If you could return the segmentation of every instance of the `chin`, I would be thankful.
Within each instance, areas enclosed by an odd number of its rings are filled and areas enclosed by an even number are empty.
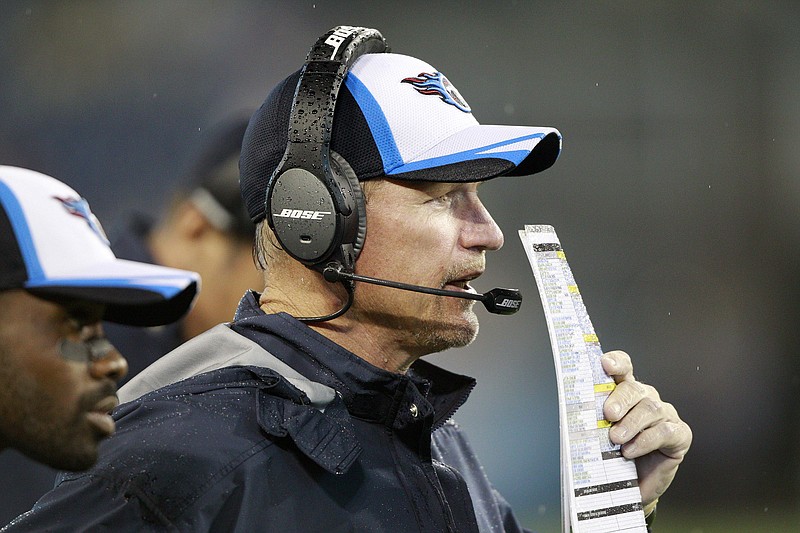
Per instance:
[[[434,353],[443,351],[447,349],[463,347],[472,343],[478,335],[479,327],[477,316],[469,309],[461,315],[458,319],[450,321],[434,320],[426,322],[420,328],[415,331],[415,337],[419,345],[425,348],[427,353]]]
[[[55,469],[71,471],[85,471],[94,465],[98,458],[98,451],[96,446],[83,447],[79,449],[73,445],[68,448],[61,447],[57,449],[51,446],[50,449],[39,449],[24,453],[34,460],[45,464]]]
[[[84,471],[93,466],[97,461],[99,453],[98,446],[99,442],[94,432],[85,430],[79,433],[76,431],[59,433],[58,438],[48,439],[46,447],[42,447],[35,450],[36,455],[35,459],[48,465],[55,469],[73,471]]]
[[[60,457],[61,469],[73,471],[81,471],[86,470],[93,466],[97,461],[99,453],[98,444],[93,438],[85,443],[75,442],[75,445],[65,449]]]

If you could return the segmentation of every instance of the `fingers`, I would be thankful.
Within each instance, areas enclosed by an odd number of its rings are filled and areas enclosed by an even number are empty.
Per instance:
[[[607,400],[604,406],[604,413],[609,421],[614,423],[611,436],[612,442],[619,444],[626,442],[645,429],[660,422],[673,419],[671,415],[677,418],[677,414],[671,405],[661,401],[654,389],[648,394],[648,390],[653,388],[634,382],[626,382],[617,387]]]
[[[658,403],[660,399],[657,392],[653,387],[632,380],[619,383],[606,400],[604,404],[603,410],[606,420],[613,422],[618,422],[643,401],[649,400],[647,407],[653,411],[657,411],[659,407]],[[639,416],[643,416],[647,413],[639,413]]]
[[[636,460],[643,503],[652,504],[668,488],[692,442],[692,431],[680,417],[672,404],[662,401],[658,392],[654,387],[638,382],[633,375],[633,366],[628,355],[620,350],[603,354],[601,361],[603,368],[616,382],[616,386],[604,403],[603,412],[607,420],[613,423],[608,436],[613,443],[621,445],[621,451],[624,457]]]
[[[662,456],[681,460],[690,447],[692,439],[692,433],[688,425],[677,417],[677,413],[672,416],[668,413],[676,411],[670,404],[662,404],[664,408],[659,408],[659,412],[652,417],[648,414],[642,417],[638,421],[628,420],[628,415],[610,430],[609,435],[612,442],[622,445],[622,453],[626,458],[633,459],[658,451]],[[628,414],[635,418],[639,416],[638,407]]]
[[[681,463],[691,444],[692,438],[692,433],[688,425],[679,420],[675,422],[666,422],[642,432],[622,447],[623,455],[631,459],[635,459],[639,478],[639,486],[644,504],[652,504],[667,490],[674,478]],[[658,442],[664,442],[657,451],[645,453],[646,450],[658,446]]]
[[[603,408],[606,419],[614,424],[609,433],[612,442],[623,445],[623,455],[630,458],[639,457],[657,450],[668,457],[682,458],[691,444],[692,434],[688,425],[683,422],[672,404],[662,401],[658,392],[654,387],[636,381],[633,375],[633,370],[630,358],[625,352],[615,351],[604,354],[601,363],[608,374],[614,377],[618,385],[606,400]]]
[[[632,363],[630,358],[627,353],[618,350],[605,353],[601,358],[601,363],[606,373],[610,376],[614,378],[616,383],[628,380],[634,380]]]
[[[655,402],[660,400],[657,392],[653,387],[637,382],[633,374],[633,367],[630,358],[627,353],[620,351],[613,351],[602,355],[601,362],[603,368],[609,376],[613,377],[617,385],[615,389],[607,399],[604,405],[604,417],[611,422],[618,422],[635,406],[649,395]]]

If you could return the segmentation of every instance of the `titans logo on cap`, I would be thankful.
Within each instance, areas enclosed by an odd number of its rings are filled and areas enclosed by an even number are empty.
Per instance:
[[[470,113],[471,109],[455,87],[449,81],[444,75],[439,72],[431,73],[422,72],[418,76],[405,78],[400,82],[412,84],[419,93],[427,95],[438,95],[442,101],[454,106],[465,113]]]
[[[54,196],[53,198],[59,201],[68,213],[72,215],[77,216],[85,220],[94,233],[96,233],[106,245],[109,245],[109,241],[99,221],[91,211],[87,201],[82,198],[63,198]]]

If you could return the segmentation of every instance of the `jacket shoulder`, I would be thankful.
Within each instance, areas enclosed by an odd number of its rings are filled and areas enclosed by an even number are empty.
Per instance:
[[[243,514],[254,502],[242,501],[232,507],[224,503],[242,490],[266,496],[272,487],[290,483],[295,473],[288,467],[315,463],[329,472],[340,473],[352,466],[361,449],[347,420],[345,409],[340,399],[329,404],[324,413],[316,408],[305,394],[273,370],[255,367],[229,367],[191,378],[152,392],[137,400],[123,405],[114,413],[118,426],[117,433],[102,443],[99,462],[89,472],[64,475],[56,491],[70,492],[69,486],[80,487],[82,492],[106,493],[109,507],[122,500],[140,508],[143,516],[154,517],[166,524],[182,520],[196,521],[204,515],[195,510],[201,507],[211,515],[234,507]],[[286,468],[266,476],[271,464],[287,464]]]
[[[99,459],[96,465],[87,472],[62,474],[57,490],[76,482],[80,485],[88,485],[81,492],[106,492],[111,500],[123,496],[127,499],[135,499],[141,508],[168,521],[178,517],[209,492],[224,491],[224,479],[237,471],[259,469],[258,465],[269,460],[269,450],[275,440],[262,432],[257,421],[257,400],[260,390],[274,388],[281,380],[280,376],[262,372],[256,379],[248,368],[237,367],[215,371],[216,376],[200,376],[152,393],[141,399],[121,406],[114,414],[117,424],[117,432],[101,443]],[[291,399],[281,397],[281,401],[292,403]]]

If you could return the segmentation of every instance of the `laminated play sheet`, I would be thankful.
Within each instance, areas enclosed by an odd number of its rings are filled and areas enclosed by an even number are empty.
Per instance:
[[[624,532],[647,532],[635,464],[621,455],[620,447],[610,441],[608,434],[611,425],[603,416],[603,403],[615,386],[614,380],[605,373],[600,362],[602,350],[559,240],[551,225],[527,225],[519,233],[535,277],[543,306],[552,348],[558,385],[561,455],[562,521],[564,531],[576,533]]]

